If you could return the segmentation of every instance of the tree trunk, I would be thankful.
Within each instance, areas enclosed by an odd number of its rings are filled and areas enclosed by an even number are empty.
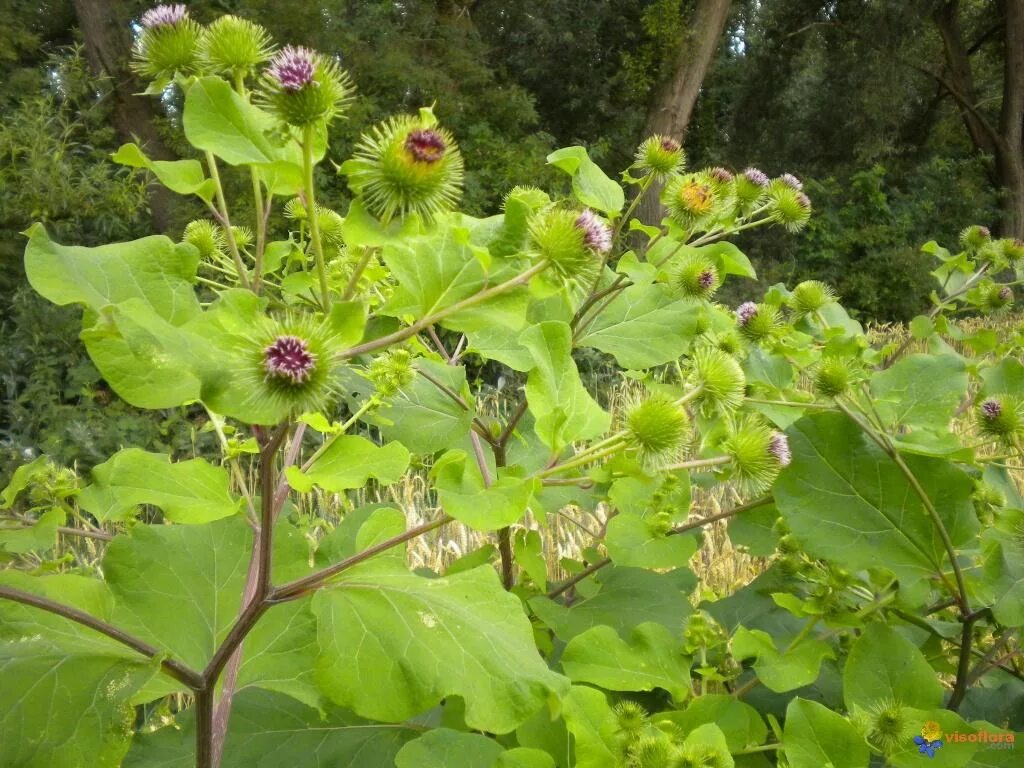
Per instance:
[[[1005,0],[1005,60],[1002,104],[999,124],[1000,146],[995,155],[999,178],[1004,189],[1002,233],[1007,236],[1024,239],[1024,0]]]
[[[940,83],[956,102],[969,137],[977,150],[993,157],[992,180],[1002,191],[1002,218],[998,231],[1004,236],[1024,239],[1024,0],[1004,0],[1000,4],[1004,21],[1005,60],[1000,118],[997,125],[979,109],[979,99],[974,86],[969,54],[962,37],[959,20],[960,5],[958,0],[948,0],[932,15],[941,38],[949,77],[937,77]]]
[[[83,36],[86,56],[93,71],[99,76],[107,76],[111,79],[114,125],[120,139],[125,142],[136,141],[154,159],[177,159],[160,137],[154,122],[153,97],[137,95],[146,87],[136,77],[129,67],[132,42],[130,24],[132,15],[127,3],[122,0],[72,0]],[[174,197],[170,191],[157,184],[148,186],[148,196],[154,228],[159,231],[167,231],[173,220]]]
[[[646,128],[647,135],[660,134],[682,142],[702,85],[717,50],[729,16],[731,0],[698,0],[688,28],[688,32],[680,47],[671,78],[667,81],[649,110]],[[661,189],[653,187],[640,207],[640,217],[643,221],[656,224],[664,214],[658,198]]]

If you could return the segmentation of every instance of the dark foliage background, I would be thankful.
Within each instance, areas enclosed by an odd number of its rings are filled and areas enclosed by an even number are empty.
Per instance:
[[[790,171],[805,179],[816,210],[809,229],[799,236],[775,235],[741,242],[759,270],[761,286],[813,277],[829,281],[863,319],[906,320],[925,304],[930,284],[919,248],[927,240],[951,241],[970,222],[1005,228],[997,163],[973,138],[963,108],[937,78],[954,76],[941,23],[951,12],[969,62],[978,119],[995,122],[1005,90],[1004,0],[861,0],[736,0],[689,122],[685,143],[692,165],[757,166],[772,174]],[[196,0],[189,10],[201,22],[228,11],[260,21],[278,38],[339,54],[360,88],[350,121],[335,124],[339,162],[357,137],[354,127],[431,102],[461,142],[467,166],[466,207],[475,214],[494,212],[507,189],[520,182],[559,184],[543,162],[554,147],[581,142],[610,173],[627,166],[681,46],[694,44],[687,31],[698,0],[443,0],[282,2],[278,0]],[[129,26],[148,4],[129,0],[6,0],[0,31],[0,486],[15,464],[40,451],[86,468],[127,443],[184,454],[208,441],[201,412],[141,414],[113,398],[78,344],[76,311],[49,306],[28,290],[21,265],[22,229],[42,220],[58,241],[88,244],[138,237],[160,222],[172,238],[197,211],[184,202],[153,212],[144,179],[106,161],[123,139],[118,107],[134,84],[127,76],[97,77],[80,24],[81,15],[101,7],[109,23]],[[183,154],[176,97],[170,93],[146,119],[171,154]],[[343,208],[347,193],[340,181],[327,178],[327,202]]]

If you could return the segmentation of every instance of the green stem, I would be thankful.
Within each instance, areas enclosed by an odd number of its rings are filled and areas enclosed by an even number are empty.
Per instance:
[[[418,526],[360,552],[336,564],[303,578],[285,584],[273,591],[270,600],[271,604],[295,599],[318,589],[330,578],[363,562],[378,554],[449,523],[454,519],[444,514],[437,520]]]
[[[304,169],[305,201],[310,230],[310,237],[313,247],[320,288],[322,306],[325,312],[330,311],[330,298],[324,253],[320,233],[315,197],[313,149],[313,124],[309,124],[304,127],[302,144]]]
[[[800,402],[762,399],[750,397],[746,397],[745,401],[750,403],[775,406],[800,408],[831,411],[835,411],[836,409],[826,404],[811,402]]]
[[[343,435],[364,415],[370,410],[380,403],[373,397],[369,397],[357,410],[341,427],[339,432],[333,434],[314,452],[312,456],[301,465],[301,471],[306,472],[330,447],[339,437]]]
[[[441,320],[529,282],[529,280],[547,267],[547,261],[542,261],[519,275],[491,288],[487,289],[425,317],[402,330],[349,349],[339,355],[343,360],[369,353],[407,339]]]
[[[675,471],[685,469],[697,469],[722,465],[729,463],[732,459],[728,456],[720,456],[706,459],[699,459],[686,461],[671,465],[665,468],[668,471]]]
[[[758,746],[748,747],[740,750],[730,753],[735,756],[754,754],[783,749],[783,744],[766,744]]]
[[[635,211],[652,184],[654,179],[653,174],[648,174],[643,180],[637,193],[624,213],[617,222],[613,232],[612,242],[616,243],[620,236],[626,223]]]
[[[354,296],[358,286],[358,282],[374,253],[375,249],[371,247],[364,247],[361,258],[350,277],[342,296],[342,301],[349,301]]]
[[[250,288],[248,272],[242,259],[232,227],[227,207],[215,155],[210,151],[206,151],[206,158],[211,178],[215,184],[215,198],[217,206],[214,210],[222,226],[238,276],[240,284],[245,288]]]
[[[787,646],[784,650],[783,654],[790,652],[798,646],[810,636],[820,619],[818,616],[810,616],[801,630]]]
[[[232,475],[239,490],[246,500],[248,512],[252,523],[257,524],[259,519],[256,511],[254,502],[248,488],[247,484],[236,459],[229,459],[227,455],[229,448],[227,439],[220,420],[220,416],[204,405],[205,409],[217,435],[224,457],[228,464]]]
[[[254,167],[250,167],[250,175],[252,183],[255,208],[256,232],[256,246],[254,260],[254,274],[252,286],[253,293],[260,293],[262,274],[262,265],[266,242],[266,221],[264,217],[264,207],[261,184],[258,170]],[[247,98],[247,90],[245,86],[245,73],[240,70],[235,73],[234,83],[237,92],[242,98]]]
[[[588,450],[576,455],[571,461],[551,467],[537,474],[536,477],[543,478],[585,465],[590,464],[614,454],[620,450],[620,444],[617,443],[599,451]]]

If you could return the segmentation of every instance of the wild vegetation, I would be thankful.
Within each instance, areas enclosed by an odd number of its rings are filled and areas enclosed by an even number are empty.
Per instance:
[[[833,4],[796,30],[811,3],[612,3],[581,19],[565,4],[341,4],[332,14],[312,3],[278,19],[284,38],[248,18],[170,3],[130,15],[122,4],[75,0],[84,45],[24,68],[2,132],[5,215],[28,286],[8,296],[9,477],[0,504],[0,674],[0,766],[356,766],[714,768],[1014,765],[1024,709],[1024,501],[1018,485],[1024,429],[1024,338],[1013,310],[1024,266],[1010,150],[1015,140],[1017,4],[1000,2],[998,25],[980,14],[989,4],[942,3],[913,21],[882,4]],[[764,91],[763,131],[782,119],[809,148],[835,131],[810,113],[814,77],[900,33],[911,54],[935,41],[919,34],[927,22],[941,39],[946,68],[931,72],[933,123],[949,95],[970,141],[986,135],[997,151],[930,153],[902,157],[888,130],[902,117],[867,102],[845,145],[802,156],[781,137],[765,154],[792,164],[702,163],[706,152],[734,158],[721,136],[754,128],[692,86],[731,75],[733,98],[745,88],[736,66],[785,71],[772,37],[799,38],[804,64]],[[4,29],[15,52],[68,25],[56,4],[28,4]],[[603,52],[589,71],[540,69],[565,49]],[[615,125],[599,118],[643,98],[653,99]],[[805,181],[796,160],[846,176]],[[873,156],[882,137],[904,189]],[[975,94],[1000,85],[999,120]],[[937,216],[925,199],[964,215],[963,225]],[[355,52],[340,59],[326,43],[336,34]],[[555,93],[577,97],[556,120]],[[918,252],[909,235],[937,232]],[[983,62],[1003,55],[1002,79]],[[98,90],[89,67],[113,78]],[[912,317],[896,327],[866,321]],[[501,43],[503,68],[487,61]]]

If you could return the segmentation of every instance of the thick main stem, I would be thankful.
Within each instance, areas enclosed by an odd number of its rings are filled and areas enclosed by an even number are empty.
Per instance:
[[[271,585],[272,532],[276,514],[276,460],[278,451],[287,433],[288,424],[277,427],[268,443],[261,450],[259,471],[261,495],[261,512],[260,525],[255,538],[242,600],[243,610],[232,629],[203,674],[205,686],[211,691],[211,699],[222,672],[224,677],[220,699],[211,703],[209,711],[197,709],[197,718],[209,718],[209,723],[203,723],[204,736],[209,742],[209,748],[197,749],[197,754],[209,754],[209,768],[217,768],[220,764],[242,657],[242,642],[269,605],[267,600]]]

